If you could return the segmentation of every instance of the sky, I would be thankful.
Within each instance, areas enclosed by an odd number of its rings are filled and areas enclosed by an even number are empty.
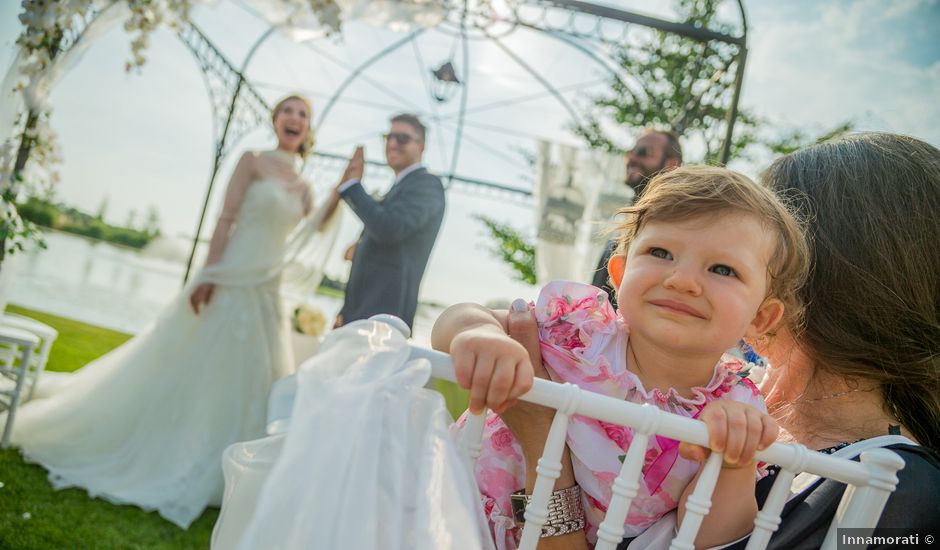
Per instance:
[[[439,174],[452,171],[459,94],[443,105],[431,100],[425,76],[430,68],[452,58],[461,78],[469,66],[465,129],[455,171],[461,175],[530,190],[534,176],[524,154],[532,152],[538,139],[577,145],[565,108],[546,91],[539,78],[551,83],[567,102],[576,106],[603,89],[604,71],[590,58],[563,43],[522,28],[489,41],[476,36],[470,41],[468,62],[452,30],[430,30],[369,66],[342,94],[324,118],[327,103],[353,68],[406,34],[349,21],[341,39],[323,39],[300,45],[277,33],[259,47],[245,72],[260,94],[271,103],[287,92],[300,91],[313,98],[319,150],[348,155],[356,143],[364,143],[369,160],[382,161],[381,135],[392,113],[415,110],[431,123],[425,162]],[[107,200],[106,220],[122,225],[135,210],[138,222],[152,205],[160,213],[162,231],[173,236],[193,235],[209,178],[214,145],[212,105],[203,76],[189,50],[170,31],[156,31],[146,53],[148,62],[139,73],[126,74],[130,38],[118,27],[97,38],[82,59],[64,75],[52,93],[53,127],[58,134],[64,160],[56,195],[62,201],[94,213]],[[749,53],[741,104],[783,128],[803,128],[812,134],[850,119],[857,129],[908,133],[940,147],[940,37],[940,0],[788,2],[744,1],[748,22]],[[485,250],[489,242],[474,215],[485,214],[512,225],[531,236],[535,226],[532,201],[455,183],[449,190],[446,217],[422,287],[423,299],[444,303],[534,297],[535,290],[514,280],[509,270]],[[240,67],[253,42],[268,28],[250,0],[222,0],[194,9],[193,20],[233,64]],[[17,2],[0,2],[0,69],[6,69],[15,54],[14,41],[20,30]],[[320,193],[336,183],[341,164],[314,162],[306,173]],[[268,127],[251,130],[233,148],[271,148],[274,139]],[[210,200],[208,237],[234,157],[226,159]],[[606,2],[610,4],[666,18],[670,12],[661,2]],[[384,191],[391,183],[391,173],[368,171],[364,183],[370,191]],[[344,221],[339,247],[355,239],[361,226],[350,213]],[[338,256],[326,267],[329,275],[344,279],[348,267]],[[736,167],[753,175],[763,167],[751,164]],[[524,60],[539,76],[534,78],[514,57]],[[727,18],[736,20],[730,3]]]

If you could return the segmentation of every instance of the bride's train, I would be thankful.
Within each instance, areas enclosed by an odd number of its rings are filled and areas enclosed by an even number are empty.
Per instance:
[[[259,181],[250,186],[239,213],[239,218],[221,262],[205,269],[196,281],[217,283],[212,300],[197,317],[187,303],[191,287],[185,289],[151,326],[120,347],[79,370],[48,397],[31,401],[18,411],[12,439],[28,460],[44,465],[55,487],[83,487],[91,494],[119,504],[133,504],[158,513],[184,529],[209,505],[219,505],[224,487],[219,457],[229,444],[263,436],[267,397],[273,381],[293,371],[287,322],[279,292],[288,235],[303,215],[301,203],[277,181]]]

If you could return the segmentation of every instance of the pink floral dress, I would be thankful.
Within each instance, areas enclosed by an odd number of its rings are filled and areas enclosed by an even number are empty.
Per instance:
[[[595,287],[581,283],[557,281],[543,287],[534,310],[538,324],[543,362],[555,382],[570,382],[584,389],[636,403],[654,405],[662,410],[695,419],[707,403],[720,398],[737,400],[767,411],[756,387],[747,377],[747,363],[727,353],[719,361],[707,386],[693,388],[694,398],[684,398],[674,388],[665,393],[657,389],[648,392],[638,377],[625,367],[629,328],[607,301],[607,294]],[[634,434],[630,428],[575,415],[570,422],[567,435],[576,480],[582,489],[587,539],[592,546],[596,540],[596,531],[606,512],[612,494],[611,487]],[[510,494],[524,487],[525,465],[521,447],[499,416],[489,413],[485,423],[482,453],[474,467],[485,511],[498,549],[516,549],[521,532],[512,519]],[[677,507],[681,495],[698,470],[700,464],[678,457],[678,441],[656,436],[651,438],[638,494],[633,500],[625,525],[627,538],[638,535],[664,515]],[[466,422],[467,412],[456,421],[453,429],[460,431]]]

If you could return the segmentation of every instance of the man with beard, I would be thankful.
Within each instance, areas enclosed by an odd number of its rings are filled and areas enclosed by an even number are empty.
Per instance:
[[[634,148],[626,153],[626,175],[625,182],[634,192],[634,202],[640,197],[648,182],[660,172],[672,170],[682,164],[682,151],[677,135],[670,131],[666,131],[647,129],[635,144]],[[615,289],[609,284],[607,265],[617,243],[613,240],[609,240],[599,261],[592,280],[593,285],[606,291],[610,298],[610,302],[616,309]]]

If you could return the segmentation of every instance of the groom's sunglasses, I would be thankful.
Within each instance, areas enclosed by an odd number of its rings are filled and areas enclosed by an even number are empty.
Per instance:
[[[393,140],[399,145],[406,145],[412,141],[418,141],[417,138],[409,134],[405,133],[391,132],[393,133],[389,133],[383,134],[383,137],[386,142]]]

